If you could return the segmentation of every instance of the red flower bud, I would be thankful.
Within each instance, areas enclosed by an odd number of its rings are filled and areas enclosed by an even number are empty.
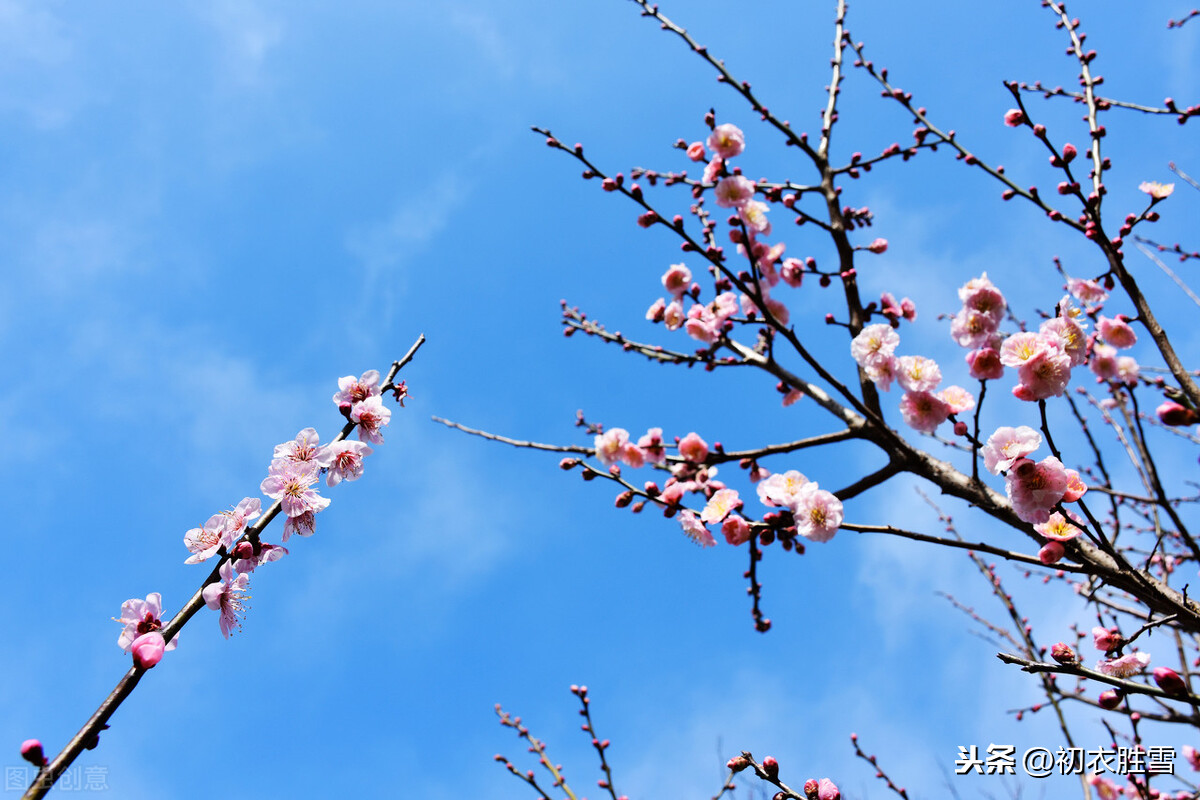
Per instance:
[[[20,749],[22,757],[27,761],[39,767],[43,766],[47,764],[42,745],[38,739],[31,739],[23,742]]]
[[[766,756],[762,762],[762,767],[764,771],[769,777],[773,778],[777,776],[779,771],[779,765],[776,759],[771,756]]]
[[[1171,669],[1164,667],[1158,667],[1153,672],[1153,676],[1156,683],[1162,690],[1170,694],[1184,694],[1188,692],[1188,687],[1180,675]]]
[[[1120,704],[1122,697],[1121,693],[1116,690],[1110,689],[1102,692],[1099,696],[1098,700],[1099,704],[1102,708],[1110,710],[1115,708]]]
[[[1079,658],[1075,651],[1068,645],[1062,642],[1058,642],[1051,647],[1051,657],[1058,663],[1066,665],[1076,664],[1079,662]]]

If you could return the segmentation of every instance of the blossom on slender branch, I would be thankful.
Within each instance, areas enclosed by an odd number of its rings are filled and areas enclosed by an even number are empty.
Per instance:
[[[118,644],[125,652],[129,652],[135,639],[149,632],[161,630],[163,624],[161,620],[162,612],[161,594],[153,591],[144,600],[137,598],[129,599],[122,604],[121,616],[113,619],[125,625],[118,639]],[[164,649],[171,650],[177,646],[178,634],[167,644]]]
[[[155,666],[161,659],[166,648],[164,639],[160,631],[151,631],[141,635],[131,643],[129,650],[132,654],[135,665],[141,669],[149,669]]]
[[[718,523],[724,521],[729,514],[742,507],[743,503],[736,490],[728,489],[721,489],[713,494],[699,516],[704,523]]]
[[[1173,192],[1175,187],[1174,183],[1165,184],[1154,181],[1147,181],[1139,184],[1139,190],[1149,195],[1155,201],[1160,201],[1170,196]]]
[[[330,499],[320,496],[316,490],[312,488],[319,475],[317,464],[310,462],[295,462],[280,459],[271,463],[268,476],[262,481],[261,490],[266,496],[280,500],[283,512],[290,518],[298,517],[307,512],[319,512],[330,504]]]
[[[328,470],[326,485],[333,487],[343,480],[352,481],[357,480],[363,473],[363,459],[373,453],[373,449],[360,441],[343,440],[324,447],[316,463]]]
[[[723,160],[735,157],[744,152],[745,144],[744,132],[734,124],[726,123],[715,127],[707,140],[707,146]]]
[[[1027,426],[1012,427],[1004,426],[997,429],[988,439],[981,451],[984,458],[985,467],[994,475],[1011,468],[1015,462],[1035,451],[1041,445],[1042,437],[1038,432]]]
[[[754,182],[740,175],[735,175],[721,179],[716,185],[716,204],[723,208],[740,208],[753,198],[756,186]]]
[[[250,577],[244,573],[236,573],[231,562],[227,561],[219,569],[220,581],[208,584],[202,591],[202,597],[207,607],[220,612],[219,625],[224,637],[229,638],[234,627],[241,628],[241,619],[249,606],[244,601],[250,598],[246,592]]]
[[[1135,653],[1130,653],[1117,658],[1103,660],[1098,663],[1097,668],[1103,674],[1119,678],[1128,678],[1141,672],[1147,667],[1151,660],[1151,656],[1147,653],[1139,651]]]
[[[302,462],[313,461],[319,461],[322,449],[319,443],[319,436],[314,428],[309,427],[300,431],[294,440],[277,445],[274,450],[273,458]]]
[[[768,507],[790,507],[797,501],[800,490],[810,481],[803,474],[795,470],[789,470],[783,473],[775,473],[758,482],[756,491],[761,502]]]
[[[356,379],[352,376],[346,376],[338,379],[339,391],[333,395],[333,401],[342,409],[348,408],[373,396],[378,396],[381,391],[379,386],[380,376],[378,370],[367,370],[360,378]]]
[[[815,542],[826,542],[832,539],[843,520],[843,507],[841,501],[830,492],[820,489],[815,482],[809,482],[800,489],[795,500],[791,506],[798,534]]]
[[[933,433],[939,425],[947,419],[952,412],[950,405],[935,395],[925,391],[907,391],[902,398],[900,404],[900,410],[905,423],[915,430],[924,433]]]
[[[376,444],[382,444],[384,440],[380,429],[389,424],[392,410],[384,405],[381,396],[377,394],[353,405],[349,414],[350,420],[358,425],[357,431],[359,440]]]
[[[695,513],[690,510],[684,510],[680,515],[680,524],[685,534],[694,542],[703,547],[716,546],[716,541],[705,525]]]
[[[679,441],[678,448],[679,454],[688,461],[698,464],[704,463],[708,456],[709,451],[707,443],[695,432],[690,432]]]
[[[900,341],[899,335],[888,325],[880,323],[866,326],[854,338],[851,342],[851,355],[860,366],[866,368],[881,361],[887,361],[893,354]]]
[[[1050,455],[1038,463],[1026,458],[1018,459],[1006,474],[1006,491],[1018,517],[1027,523],[1044,523],[1049,521],[1051,509],[1062,500],[1069,484],[1065,469],[1057,458]]]

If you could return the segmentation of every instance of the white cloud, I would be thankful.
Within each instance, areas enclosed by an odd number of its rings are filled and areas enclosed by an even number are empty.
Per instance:
[[[269,55],[283,41],[284,29],[282,21],[264,10],[261,5],[243,0],[220,0],[214,3],[202,3],[197,7],[199,15],[215,29],[219,37],[222,53],[221,65],[225,77],[240,88],[253,88],[262,86],[267,80],[266,68]]]

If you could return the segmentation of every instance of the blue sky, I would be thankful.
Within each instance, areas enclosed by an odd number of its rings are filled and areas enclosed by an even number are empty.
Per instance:
[[[713,795],[726,758],[744,748],[780,759],[785,779],[832,776],[850,797],[885,795],[847,742],[852,730],[916,796],[940,797],[959,744],[1057,745],[1044,713],[1017,726],[1006,712],[1038,697],[934,590],[950,592],[999,617],[967,559],[911,543],[844,534],[800,557],[772,551],[763,566],[770,635],[752,631],[740,549],[697,550],[670,521],[613,510],[613,491],[558,471],[556,458],[481,442],[429,422],[434,414],[523,439],[582,443],[573,414],[640,432],[653,425],[741,448],[827,429],[809,404],[782,409],[767,377],[657,367],[558,329],[560,297],[630,335],[688,349],[690,343],[642,320],[679,248],[665,233],[636,228],[634,207],[580,179],[577,165],[527,131],[542,124],[610,169],[688,167],[671,143],[704,137],[704,111],[747,130],[746,173],[804,181],[812,176],[707,68],[625,2],[284,3],[262,0],[101,5],[0,0],[0,275],[0,429],[18,462],[0,497],[8,516],[0,669],[0,730],[14,766],[19,741],[36,736],[57,752],[126,669],[113,618],[124,600],[158,590],[173,613],[204,576],[184,563],[183,532],[258,490],[274,447],[311,424],[327,439],[337,430],[336,378],[386,366],[422,332],[429,340],[406,374],[412,393],[359,482],[338,486],[314,536],[253,577],[253,606],[242,632],[225,642],[211,613],[196,618],[79,764],[104,767],[112,796],[126,798],[310,796],[530,797],[491,757],[525,753],[494,721],[494,702],[524,716],[585,793],[598,775],[567,687],[585,682],[622,791],[636,798]],[[955,287],[985,269],[1027,316],[1059,299],[1051,256],[1087,272],[1089,250],[941,152],[877,170],[847,189],[846,203],[870,206],[890,249],[861,273],[865,292],[912,296],[922,314],[904,346],[958,359],[936,315],[956,308]],[[866,0],[852,6],[849,29],[933,117],[1026,184],[1052,180],[1042,150],[1000,122],[1010,103],[1001,78],[1074,83],[1062,35],[1037,3],[991,4],[958,13]],[[695,0],[663,6],[783,115],[814,131],[827,77],[833,3],[806,10],[775,0],[732,11],[729,4]],[[1168,5],[1146,10],[1107,0],[1090,4],[1084,22],[1111,95],[1155,105],[1168,95],[1194,103],[1200,23],[1167,32]],[[1171,180],[1167,160],[1200,175],[1194,125],[1111,114],[1112,207],[1141,209],[1140,180]],[[910,120],[862,74],[849,75],[836,151],[871,153],[911,136]],[[937,530],[937,520],[908,482],[848,506],[848,519]],[[1047,645],[1088,620],[1063,593],[1020,581]],[[792,310],[808,341],[845,363],[845,338],[820,324],[827,299],[807,286]],[[1141,266],[1186,359],[1199,345],[1170,283],[1147,262]],[[833,489],[875,462],[850,448],[828,462],[782,461]],[[1189,244],[1195,199],[1179,191],[1153,234]],[[1083,141],[1077,106],[1032,102],[1060,140]],[[825,243],[777,222],[790,254],[828,255]],[[963,796],[1001,786],[957,779]],[[1105,743],[1083,713],[1086,747]],[[686,197],[661,191],[661,202],[686,210]],[[970,510],[946,506],[967,530]]]

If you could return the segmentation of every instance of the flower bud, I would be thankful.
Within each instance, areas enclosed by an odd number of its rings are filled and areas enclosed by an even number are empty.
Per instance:
[[[769,777],[774,778],[778,775],[779,769],[779,765],[776,759],[771,756],[766,756],[762,762],[762,767],[764,771]]]
[[[36,739],[31,739],[23,742],[20,749],[21,754],[24,759],[34,765],[40,767],[47,764],[47,760],[44,755],[43,747],[40,741]]]
[[[1051,657],[1058,663],[1066,665],[1071,665],[1079,663],[1079,658],[1075,651],[1068,645],[1062,642],[1058,642],[1051,647]]]
[[[1173,401],[1165,401],[1155,410],[1160,422],[1168,426],[1180,426],[1192,424],[1198,420],[1196,412]]]
[[[876,238],[866,249],[871,252],[876,254],[880,254],[886,251],[888,247],[888,241],[883,238]]]
[[[820,780],[817,795],[819,800],[840,800],[841,797],[839,788],[828,778],[824,778]]]
[[[1188,687],[1180,675],[1173,670],[1165,667],[1158,667],[1153,672],[1153,676],[1156,683],[1162,690],[1170,694],[1184,694],[1188,692]]]
[[[816,800],[818,788],[818,781],[814,779],[808,779],[804,785],[804,790],[805,796],[811,800]]]
[[[730,759],[727,763],[726,767],[735,773],[741,772],[749,766],[749,761],[743,756],[737,756]]]
[[[130,646],[135,666],[141,669],[149,669],[155,666],[162,658],[165,647],[165,639],[159,631],[152,631],[136,638]]]
[[[1038,557],[1041,562],[1046,565],[1054,564],[1060,560],[1066,551],[1064,547],[1059,541],[1050,541],[1039,550]]]
[[[1101,707],[1108,710],[1114,709],[1120,704],[1122,697],[1121,693],[1116,690],[1111,689],[1103,691],[1099,696],[1098,702]]]
[[[1024,113],[1018,109],[1009,109],[1004,116],[1004,122],[1007,127],[1018,127],[1025,119]]]
[[[954,426],[954,431],[955,435],[959,436],[963,436],[967,435],[968,431],[968,427],[965,421],[957,421]]]
[[[1115,628],[1111,629],[1107,629],[1099,627],[1093,627],[1092,632],[1093,638],[1096,649],[1105,653],[1113,651],[1120,645],[1122,638]]]

